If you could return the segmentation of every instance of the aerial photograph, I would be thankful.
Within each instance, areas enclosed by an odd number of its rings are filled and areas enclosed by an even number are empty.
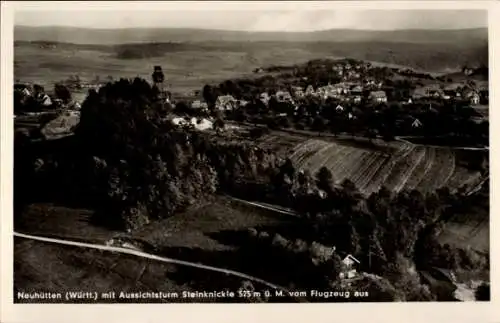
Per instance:
[[[307,10],[240,10],[170,9],[124,11],[92,10],[65,11],[56,7],[17,9],[14,16],[13,73],[14,162],[13,303],[297,303],[398,302],[490,302],[490,212],[488,10],[319,10],[312,6]]]

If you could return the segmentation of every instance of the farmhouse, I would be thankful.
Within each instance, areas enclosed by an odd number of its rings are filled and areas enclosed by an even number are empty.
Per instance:
[[[338,112],[343,112],[344,111],[344,107],[340,106],[342,105],[336,105],[338,106],[334,109]]]
[[[268,93],[269,92],[264,92],[259,95],[259,100],[266,105],[267,105],[270,99],[270,97]]]
[[[216,101],[215,106],[217,110],[232,110],[236,108],[237,102],[237,101],[233,96],[229,95],[223,95],[218,97]]]
[[[356,259],[356,258],[349,254],[342,260],[344,267],[344,268],[340,274],[339,273],[339,277],[342,279],[350,279],[355,277],[357,273],[356,268],[360,263],[360,261]]]
[[[294,87],[293,90],[294,97],[298,98],[302,98],[305,97],[305,93],[303,89],[300,87]]]
[[[20,93],[24,96],[27,97],[31,96],[31,90],[28,85],[22,84],[15,84],[14,87],[14,91],[16,91]]]
[[[315,95],[315,91],[313,86],[312,85],[308,85],[310,86],[307,86],[305,93],[306,96],[311,96]]]
[[[470,101],[472,105],[478,105],[480,102],[480,96],[477,92],[473,92],[471,96],[470,97]]]
[[[369,99],[375,102],[379,102],[379,103],[383,102],[387,102],[387,97],[385,92],[383,91],[372,91],[369,96]]]
[[[208,109],[208,104],[199,100],[196,100],[192,102],[191,107],[193,109],[199,110],[203,110]]]
[[[277,91],[276,95],[275,96],[278,102],[284,102],[293,103],[293,99],[291,95],[288,91]]]
[[[356,95],[352,97],[353,102],[355,103],[359,103],[363,100],[362,99],[361,95]]]

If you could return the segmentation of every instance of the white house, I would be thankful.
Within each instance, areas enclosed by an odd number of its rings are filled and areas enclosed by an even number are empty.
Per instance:
[[[270,99],[270,97],[268,93],[266,92],[264,92],[259,95],[259,97],[260,101],[266,105],[267,105]]]
[[[470,101],[472,105],[478,105],[480,102],[480,97],[478,93],[476,92],[474,92],[470,97]]]
[[[342,279],[348,278],[347,279],[353,278],[357,275],[356,266],[360,264],[360,261],[358,260],[353,256],[349,254],[342,260],[342,262],[345,268],[338,276]]]
[[[383,91],[372,91],[369,96],[369,99],[373,101],[381,103],[383,102],[387,102],[387,97],[385,92]]]
[[[343,112],[344,110],[344,108],[340,105],[336,105],[338,106],[334,109],[338,112]]]
[[[192,102],[191,107],[192,108],[197,110],[201,110],[208,109],[208,104],[199,100],[196,100]]]
[[[42,94],[40,98],[40,103],[44,106],[50,106],[52,105],[52,101],[50,97],[46,94]]]
[[[233,96],[229,95],[221,95],[223,96],[218,96],[218,97],[215,104],[216,109],[221,110],[232,110],[236,108],[237,102],[237,101]]]

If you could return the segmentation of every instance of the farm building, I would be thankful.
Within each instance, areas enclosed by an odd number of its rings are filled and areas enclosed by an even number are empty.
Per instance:
[[[215,106],[217,110],[232,110],[236,108],[237,102],[237,101],[233,96],[229,95],[221,95],[223,96],[218,96],[216,101]]]
[[[268,93],[266,92],[264,92],[259,95],[259,97],[260,101],[266,105],[267,105],[270,99],[270,97]]]
[[[340,106],[342,105],[336,105],[338,106],[334,109],[338,112],[343,112],[344,111],[344,107]]]
[[[470,100],[471,104],[474,105],[478,105],[480,102],[480,95],[476,92],[475,92],[471,95]]]
[[[278,102],[284,102],[293,103],[293,99],[290,93],[291,92],[285,91],[277,91],[276,95],[275,96]]]
[[[363,91],[363,87],[359,85],[357,85],[353,87],[352,88],[350,92],[355,95],[361,95]]]
[[[199,100],[192,101],[191,108],[199,110],[203,110],[208,109],[208,104]]]
[[[315,91],[313,86],[312,85],[308,85],[310,86],[307,86],[305,93],[306,96],[310,96],[315,95]]]
[[[300,87],[294,87],[293,90],[294,97],[298,98],[302,98],[305,97],[305,93],[303,89]]]
[[[360,261],[353,256],[349,254],[342,260],[342,262],[345,268],[344,269],[339,275],[340,278],[343,279],[347,278],[348,279],[354,278],[357,274],[356,266],[357,267],[360,263]]]
[[[52,101],[50,97],[46,94],[45,93],[41,93],[38,97],[37,95],[37,99],[43,106],[48,107],[52,105]]]
[[[383,91],[372,91],[369,96],[369,99],[375,102],[379,102],[379,103],[383,102],[387,102],[387,97],[385,92]]]
[[[32,93],[30,88],[28,85],[24,84],[15,84],[14,87],[14,91],[15,91],[22,94],[23,96],[27,97],[31,96]]]

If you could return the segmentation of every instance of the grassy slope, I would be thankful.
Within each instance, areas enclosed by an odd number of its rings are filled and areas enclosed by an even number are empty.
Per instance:
[[[157,291],[208,290],[227,288],[234,290],[241,280],[205,271],[139,259],[132,256],[117,255],[112,253],[62,246],[16,238],[14,242],[15,288],[23,290],[61,291],[70,290],[93,290],[101,292],[125,290]],[[224,198],[218,198],[212,202],[194,207],[185,212],[146,227],[132,234],[123,233],[118,235],[139,241],[145,250],[166,256],[246,272],[257,275],[264,273],[255,268],[248,269],[242,253],[238,251],[239,241],[233,239],[241,235],[240,231],[246,232],[248,227],[275,227],[286,224],[289,220],[234,203]],[[90,240],[101,244],[118,233],[97,227],[86,221],[90,211],[72,209],[45,204],[38,204],[30,206],[16,226],[16,230],[26,233],[45,236],[64,236],[74,240]]]

